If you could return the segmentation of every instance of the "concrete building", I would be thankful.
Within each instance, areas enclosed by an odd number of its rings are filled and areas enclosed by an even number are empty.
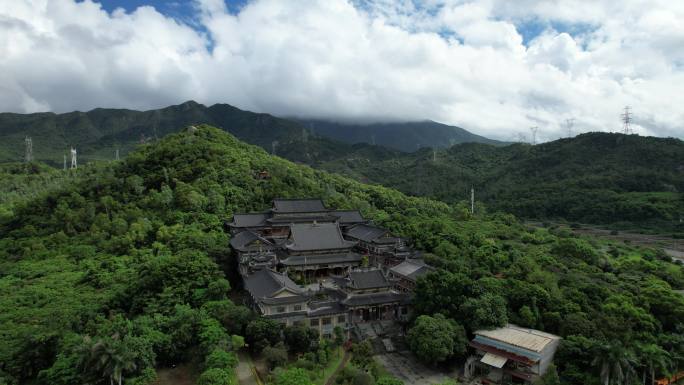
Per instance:
[[[482,383],[487,384],[518,383],[529,384],[545,373],[551,363],[560,342],[560,337],[540,331],[510,324],[505,327],[492,330],[480,330],[475,333],[475,338],[469,343],[475,353],[466,361],[465,372],[466,377],[481,377]]]

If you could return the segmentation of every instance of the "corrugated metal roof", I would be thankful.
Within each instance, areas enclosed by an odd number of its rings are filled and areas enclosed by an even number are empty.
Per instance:
[[[523,328],[513,325],[507,325],[509,326],[491,330],[484,330],[476,331],[475,334],[508,344],[514,346],[520,347],[538,353],[542,351],[548,344],[557,339],[560,339],[560,337],[532,329]]]
[[[501,368],[504,366],[508,359],[505,357],[499,356],[492,353],[487,353],[481,358],[480,362],[497,368]]]

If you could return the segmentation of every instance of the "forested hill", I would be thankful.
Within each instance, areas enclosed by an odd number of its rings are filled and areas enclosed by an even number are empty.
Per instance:
[[[122,158],[142,142],[153,143],[182,126],[207,123],[228,131],[240,139],[288,159],[348,175],[365,182],[369,181],[398,189],[406,193],[434,198],[450,203],[469,199],[470,188],[475,187],[477,200],[486,204],[491,209],[511,212],[521,217],[538,220],[552,219],[610,225],[620,228],[654,229],[661,232],[682,231],[679,218],[684,216],[684,203],[681,192],[684,187],[684,146],[680,140],[601,133],[590,133],[533,146],[522,144],[499,146],[477,143],[461,143],[446,149],[423,149],[409,153],[363,142],[375,142],[412,150],[424,143],[443,144],[463,140],[484,140],[457,128],[430,122],[361,126],[315,121],[298,122],[240,110],[224,103],[207,107],[192,101],[179,105],[145,112],[116,109],[96,109],[88,112],[23,114],[0,114],[0,162],[19,161],[23,156],[25,135],[32,137],[34,158],[60,168],[66,150],[71,146],[78,148],[80,165],[93,160],[113,160],[117,148]]]
[[[18,114],[10,113],[0,113],[0,163],[21,161],[24,156],[24,140],[27,136],[32,138],[34,159],[60,167],[71,146],[77,149],[82,163],[95,160],[114,160],[117,148],[121,158],[142,142],[153,142],[185,125],[208,124],[225,130],[242,140],[292,160],[313,164],[334,158],[355,156],[357,149],[368,154],[370,148],[376,153],[373,158],[397,153],[379,146],[414,151],[418,142],[421,147],[439,146],[468,141],[492,143],[500,143],[470,133],[462,129],[431,122],[359,126],[317,122],[302,123],[269,115],[244,111],[226,104],[216,104],[208,107],[189,100],[182,104],[149,111],[98,108],[87,112]],[[363,133],[370,129],[378,146],[371,146],[370,136],[365,137]]]
[[[235,353],[244,337],[256,355],[258,346],[288,352],[275,365],[292,367],[308,378],[296,383],[309,384],[320,379],[325,348],[287,337],[293,329],[285,328],[285,346],[277,325],[226,299],[228,290],[241,284],[234,278],[236,269],[223,223],[236,212],[266,209],[274,197],[322,197],[328,207],[361,209],[363,215],[411,241],[438,270],[419,282],[414,301],[416,315],[443,315],[425,318],[409,330],[431,322],[443,325],[453,333],[436,345],[432,334],[408,333],[431,340],[417,344],[416,354],[453,367],[463,362],[467,339],[475,329],[494,327],[510,322],[559,334],[564,339],[555,359],[562,384],[593,385],[609,382],[616,370],[638,379],[647,372],[659,376],[684,366],[684,296],[674,291],[684,289],[684,270],[656,251],[574,237],[564,230],[529,228],[510,215],[499,214],[471,216],[466,210],[423,198],[409,197],[392,189],[364,184],[268,155],[261,148],[243,143],[220,130],[202,125],[145,145],[120,162],[95,164],[67,172],[54,172],[34,185],[33,196],[11,196],[11,207],[0,221],[0,384],[109,384],[122,375],[126,384],[146,385],[154,382],[156,369],[189,362],[202,373],[199,384],[234,383]],[[41,177],[42,169],[30,167],[24,178]],[[19,166],[1,170],[11,175],[27,172]],[[259,171],[268,171],[270,178],[258,178]],[[315,354],[300,354],[302,345]]]
[[[423,147],[444,148],[461,143],[483,143],[497,145],[505,145],[506,143],[486,138],[472,133],[460,127],[451,126],[432,121],[397,122],[362,124],[335,122],[322,120],[298,120],[301,124],[317,135],[334,139],[351,144],[360,143],[375,144],[407,152],[412,152]]]
[[[553,219],[632,227],[650,227],[669,231],[682,230],[679,219],[684,217],[684,142],[678,139],[647,137],[609,133],[587,133],[568,139],[562,139],[537,145],[517,144],[501,147],[473,143],[456,145],[448,149],[434,151],[426,149],[379,162],[362,159],[341,159],[322,165],[325,169],[348,174],[357,178],[396,188],[407,193],[431,197],[451,203],[469,199],[471,186],[475,188],[476,200],[485,203],[489,208],[513,213],[524,218]]]
[[[192,101],[156,110],[144,111],[99,108],[87,112],[18,114],[10,113],[0,113],[0,162],[17,162],[24,158],[24,137],[32,137],[34,159],[61,167],[64,155],[71,146],[77,149],[81,164],[95,160],[114,160],[117,148],[122,158],[142,142],[153,142],[185,126],[197,124],[208,124],[224,129],[242,140],[298,161],[315,162],[318,157],[329,158],[353,151],[352,147],[339,142],[309,135],[299,123],[265,114],[244,111],[226,104],[218,104],[208,107]]]

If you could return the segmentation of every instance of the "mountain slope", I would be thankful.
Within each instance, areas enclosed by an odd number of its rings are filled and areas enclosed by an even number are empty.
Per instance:
[[[461,143],[483,143],[497,145],[503,145],[507,143],[486,138],[472,133],[462,128],[429,121],[363,124],[343,123],[319,120],[297,120],[317,135],[326,137],[349,143],[362,143],[375,144],[407,152],[412,152],[422,147],[443,148]]]
[[[563,139],[534,146],[519,144],[501,147],[470,143],[458,145],[434,153],[428,149],[378,162],[338,160],[325,163],[321,166],[330,171],[345,173],[356,178],[396,188],[406,193],[427,196],[453,203],[469,199],[471,186],[476,189],[476,199],[493,209],[511,212],[522,217],[538,219],[562,219],[589,223],[622,225],[629,227],[652,227],[670,231],[679,226],[679,218],[684,216],[684,144],[681,140],[606,133],[588,133],[569,139]]]
[[[190,101],[185,103],[156,110],[144,111],[99,108],[88,112],[20,114],[0,113],[0,162],[20,161],[24,154],[24,136],[32,137],[34,158],[60,167],[64,156],[70,147],[77,147],[80,163],[95,160],[113,160],[117,147],[122,157],[136,147],[139,143],[157,140],[181,127],[196,124],[209,124],[224,129],[242,140],[271,150],[275,141],[277,154],[291,152],[294,159],[302,161],[327,154],[332,150],[338,155],[349,150],[345,146],[339,147],[336,142],[314,137],[307,138],[309,154],[294,151],[303,140],[304,130],[298,123],[264,114],[260,114],[241,110],[226,104],[217,104],[209,107]]]
[[[274,197],[322,197],[328,207],[360,209],[364,216],[412,241],[439,270],[418,284],[414,305],[419,314],[441,313],[472,331],[478,327],[493,325],[489,311],[499,314],[495,322],[510,321],[561,335],[565,341],[556,361],[564,384],[598,384],[600,367],[591,364],[597,352],[611,345],[643,362],[639,348],[648,344],[669,352],[673,366],[684,365],[684,341],[681,334],[684,317],[684,298],[672,289],[684,289],[684,269],[663,260],[656,252],[619,245],[590,243],[560,231],[527,227],[508,214],[472,216],[444,203],[405,195],[384,187],[368,185],[280,159],[212,127],[200,126],[144,146],[121,162],[91,165],[70,173],[71,184],[56,184],[22,203],[0,223],[0,350],[0,384],[110,384],[110,378],[89,367],[87,359],[96,346],[111,346],[133,363],[122,372],[132,384],[150,384],[154,378],[154,368],[191,361],[206,354],[212,343],[223,346],[231,334],[245,335],[253,315],[226,299],[227,280],[235,270],[235,261],[227,258],[229,237],[222,225],[235,212],[266,209]],[[271,179],[256,178],[255,172],[268,169]]]
[[[81,163],[96,160],[114,160],[117,148],[121,157],[134,149],[138,143],[156,140],[184,126],[196,124],[208,124],[224,129],[240,139],[296,161],[314,164],[319,161],[352,154],[357,149],[344,144],[371,143],[370,135],[375,135],[378,145],[400,150],[413,151],[417,148],[416,144],[441,147],[445,144],[466,142],[499,143],[470,133],[460,128],[429,122],[375,124],[368,126],[359,126],[320,122],[303,124],[299,122],[242,110],[226,104],[216,104],[208,107],[189,100],[182,104],[155,110],[143,111],[98,108],[87,112],[19,114],[9,113],[0,113],[0,163],[21,161],[24,155],[24,139],[27,135],[33,139],[34,159],[60,167],[64,156],[72,146],[78,150]]]

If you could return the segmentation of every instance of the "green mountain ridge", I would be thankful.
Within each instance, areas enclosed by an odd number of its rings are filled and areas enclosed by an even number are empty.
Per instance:
[[[26,135],[33,139],[34,159],[61,166],[62,155],[71,147],[76,147],[82,160],[114,160],[115,149],[119,148],[122,156],[134,149],[137,144],[161,138],[181,127],[194,124],[211,124],[229,131],[241,139],[269,149],[273,141],[290,142],[291,138],[301,134],[301,127],[296,123],[266,114],[259,114],[241,110],[226,104],[216,104],[210,107],[206,107],[193,101],[189,101],[182,104],[156,110],[142,111],[98,108],[87,112],[21,114],[5,113],[0,114],[0,162],[17,161],[24,157],[23,140]]]
[[[82,384],[105,385],[113,381],[111,366],[97,364],[115,359],[126,384],[149,385],[155,381],[156,369],[184,363],[201,363],[206,356],[230,354],[232,335],[243,335],[248,342],[259,341],[261,328],[280,329],[226,298],[229,287],[239,287],[224,222],[236,212],[264,210],[275,197],[321,197],[329,208],[359,209],[365,217],[412,242],[438,270],[418,282],[414,304],[417,315],[440,314],[463,327],[467,333],[511,322],[560,335],[564,339],[555,361],[563,385],[600,385],[604,367],[618,361],[625,372],[662,374],[684,367],[684,297],[675,291],[684,289],[684,269],[657,251],[575,237],[562,229],[540,229],[526,226],[511,215],[478,213],[474,216],[460,207],[420,197],[412,197],[382,186],[369,185],[275,157],[216,128],[201,125],[140,147],[122,161],[94,164],[66,173],[22,166],[7,167],[0,172],[27,178],[24,182],[36,190],[32,196],[12,197],[14,209],[0,219],[0,350],[0,383],[65,385]],[[465,357],[448,354],[447,365],[459,365]],[[307,376],[315,377],[319,367],[301,365]],[[283,339],[278,332],[262,342],[276,345]],[[663,367],[646,364],[658,352]],[[221,375],[230,376],[234,368],[226,364]],[[271,178],[258,178],[257,171],[267,170]],[[299,364],[293,360],[282,365],[292,367]],[[42,180],[29,185],[33,176]]]
[[[0,113],[0,162],[20,161],[24,155],[23,141],[26,136],[33,138],[34,159],[59,167],[71,146],[76,148],[83,162],[97,160],[114,160],[117,148],[121,157],[134,149],[137,144],[158,139],[184,126],[196,124],[208,124],[224,129],[240,139],[296,161],[310,163],[351,153],[364,141],[355,139],[359,131],[353,126],[332,126],[327,129],[323,128],[312,130],[304,124],[263,113],[244,111],[227,104],[217,104],[207,107],[193,101],[159,109],[144,111],[99,108],[86,112],[18,114],[12,113]],[[416,123],[394,124],[373,126],[382,131],[378,136],[377,144],[396,149],[395,143],[397,138],[419,134],[428,146],[467,140],[498,143],[469,133],[463,129],[432,123]],[[413,144],[409,150],[415,149]]]
[[[680,139],[647,137],[609,133],[586,133],[573,138],[562,139],[537,145],[517,144],[500,147],[474,143],[459,144],[436,152],[426,149],[380,161],[360,159],[346,160],[339,159],[321,164],[321,168],[351,176],[361,180],[385,185],[413,195],[427,196],[450,203],[469,200],[471,187],[475,189],[476,200],[495,210],[510,212],[521,217],[535,219],[556,219],[601,224],[622,224],[633,227],[656,228],[682,231],[680,220],[684,215],[684,144]]]
[[[142,143],[154,142],[184,126],[206,123],[219,127],[243,140],[289,160],[353,177],[358,180],[396,188],[407,194],[430,197],[451,203],[469,200],[471,187],[475,189],[476,200],[495,210],[503,210],[527,219],[572,221],[659,232],[683,232],[679,218],[684,217],[684,205],[681,193],[684,189],[684,146],[681,140],[606,133],[589,133],[532,146],[525,144],[498,146],[480,143],[461,143],[448,148],[422,149],[408,153],[392,148],[369,144],[368,127],[385,143],[399,148],[410,142],[415,148],[422,125],[433,125],[432,135],[446,145],[455,128],[431,122],[360,126],[321,122],[299,122],[241,110],[223,103],[207,107],[191,101],[179,105],[144,112],[118,109],[96,109],[89,112],[22,114],[0,114],[0,162],[16,161],[23,158],[23,136],[32,136],[35,159],[60,168],[65,151],[72,145],[78,149],[80,164],[96,160],[114,160],[116,148],[122,157]],[[394,129],[407,135],[392,135]]]
[[[357,143],[377,144],[383,146],[406,152],[412,152],[424,147],[437,148],[445,148],[462,143],[482,143],[501,146],[509,143],[490,139],[472,133],[462,128],[431,121],[372,123],[367,124],[335,122],[331,121],[297,119],[301,124],[317,135],[352,144]]]

